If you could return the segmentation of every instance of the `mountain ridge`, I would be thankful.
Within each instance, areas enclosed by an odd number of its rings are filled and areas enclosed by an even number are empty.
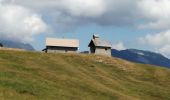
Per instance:
[[[0,40],[0,42],[3,46],[4,47],[15,48],[29,50],[33,51],[36,50],[32,47],[33,46],[27,43],[24,43],[16,41],[6,40]]]
[[[134,49],[129,49],[123,50],[117,51],[119,50],[112,49],[112,56],[115,57],[116,57],[130,61],[139,63],[148,64],[154,65],[161,66],[165,67],[170,68],[170,59],[166,58],[166,57],[159,53],[156,53],[149,51]]]

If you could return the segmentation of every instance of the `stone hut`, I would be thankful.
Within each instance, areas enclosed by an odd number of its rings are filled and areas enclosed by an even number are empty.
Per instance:
[[[42,51],[45,51],[47,53],[76,53],[78,51],[79,45],[79,40],[75,39],[61,39],[51,38],[47,38],[46,41],[46,48]]]
[[[105,40],[101,40],[98,35],[93,35],[93,37],[88,46],[89,48],[90,46],[90,52],[91,54],[95,54],[107,56],[111,56],[111,47],[112,47],[111,43]]]

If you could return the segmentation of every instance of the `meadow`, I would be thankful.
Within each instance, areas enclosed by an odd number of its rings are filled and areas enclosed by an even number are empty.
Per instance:
[[[102,56],[79,54],[49,54],[37,52],[22,51],[4,50],[0,50],[0,100],[170,100],[170,70],[162,67],[140,64],[130,62],[116,58],[106,57]]]

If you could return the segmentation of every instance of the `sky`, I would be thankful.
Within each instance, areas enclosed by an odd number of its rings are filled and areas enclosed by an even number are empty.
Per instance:
[[[120,50],[132,48],[137,49],[148,50],[160,53],[170,58],[170,0],[0,0],[0,39],[4,39],[22,42],[31,44],[37,50],[41,50],[45,48],[45,38],[49,37],[56,38],[74,38],[80,40],[80,51],[88,50],[88,44],[93,34],[99,34],[100,38],[110,41],[112,44],[112,48]]]

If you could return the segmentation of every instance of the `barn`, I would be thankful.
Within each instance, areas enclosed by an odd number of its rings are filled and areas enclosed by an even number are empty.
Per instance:
[[[46,41],[46,48],[42,50],[45,51],[47,53],[76,53],[78,51],[79,45],[79,40],[75,39],[61,39],[51,38],[47,38]]]
[[[91,54],[95,54],[107,56],[111,56],[111,47],[112,47],[111,43],[105,40],[100,39],[98,35],[93,35],[93,37],[88,46],[89,48],[90,46],[90,52]]]

